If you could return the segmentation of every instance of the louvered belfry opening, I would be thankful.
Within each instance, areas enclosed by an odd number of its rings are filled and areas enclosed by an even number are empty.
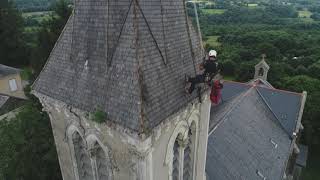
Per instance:
[[[91,161],[87,150],[86,149],[85,143],[84,141],[78,132],[74,132],[72,136],[72,141],[74,149],[76,162],[79,179],[80,180],[91,180],[94,178],[93,174],[93,170],[91,165]]]
[[[49,58],[47,63],[33,87],[35,91],[66,103],[72,106],[88,112],[93,112],[98,109],[103,110],[107,115],[109,121],[120,125],[137,132],[144,133],[158,125],[169,116],[178,111],[196,98],[196,94],[190,97],[186,96],[184,90],[186,74],[191,76],[195,75],[194,67],[202,62],[201,47],[198,35],[187,16],[185,4],[186,0],[76,0],[74,12],[67,23]]]

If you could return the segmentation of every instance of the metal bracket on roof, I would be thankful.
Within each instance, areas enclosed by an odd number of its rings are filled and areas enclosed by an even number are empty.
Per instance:
[[[274,142],[271,138],[270,141],[273,145],[275,149],[279,146],[278,145],[275,141]]]
[[[268,179],[258,170],[256,170],[257,175],[258,175],[261,179],[266,180]]]

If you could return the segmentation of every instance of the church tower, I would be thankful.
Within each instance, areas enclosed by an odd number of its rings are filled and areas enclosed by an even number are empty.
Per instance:
[[[75,9],[53,49],[45,66],[33,86],[33,94],[39,98],[44,108],[50,117],[62,174],[64,180],[205,180],[205,170],[209,120],[211,104],[206,91],[199,99],[196,95],[186,96],[184,90],[184,80],[186,75],[194,76],[197,72],[196,68],[202,60],[199,36],[188,19],[184,0],[76,0],[74,4]]]
[[[267,81],[268,72],[270,68],[270,66],[266,63],[265,59],[266,55],[262,55],[262,59],[255,67],[255,72],[254,79],[261,79],[265,81]]]

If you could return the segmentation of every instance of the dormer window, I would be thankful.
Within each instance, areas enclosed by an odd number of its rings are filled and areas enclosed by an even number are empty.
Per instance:
[[[11,92],[17,91],[18,89],[16,81],[16,79],[13,79],[9,80],[9,87]]]

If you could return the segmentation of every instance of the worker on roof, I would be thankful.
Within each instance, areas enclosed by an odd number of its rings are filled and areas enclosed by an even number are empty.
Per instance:
[[[200,66],[200,70],[204,72],[203,73],[195,76],[196,77],[189,77],[186,79],[187,83],[186,88],[186,92],[190,94],[194,91],[196,85],[200,83],[209,82],[213,79],[213,78],[220,70],[219,63],[218,65],[217,58],[217,51],[213,50],[210,50],[208,55],[208,59],[203,62],[205,63],[201,63]]]

